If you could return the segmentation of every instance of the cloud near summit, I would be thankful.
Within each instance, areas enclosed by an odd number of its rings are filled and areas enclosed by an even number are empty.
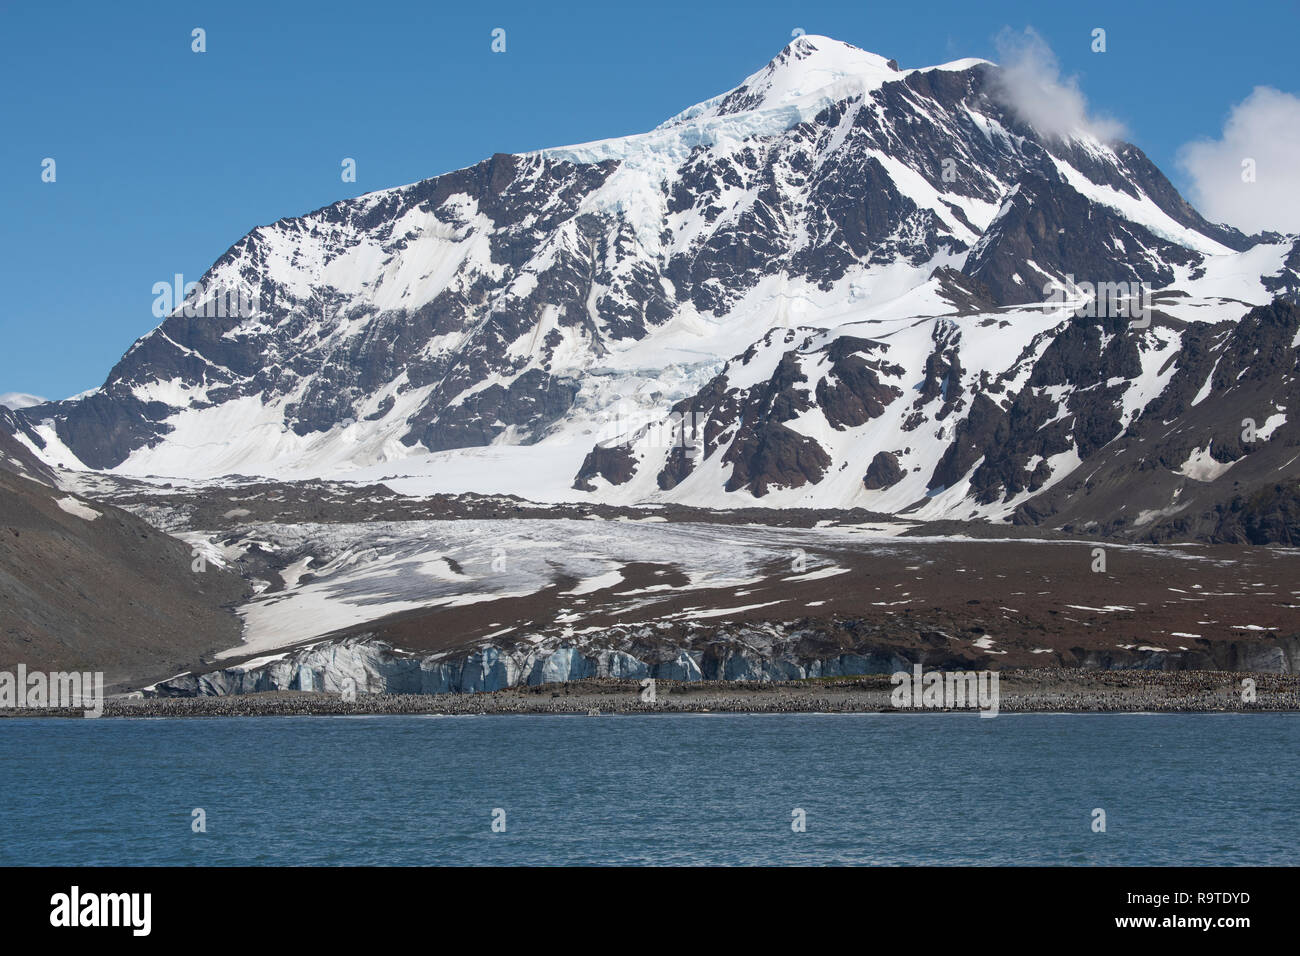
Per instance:
[[[1127,134],[1124,126],[1114,119],[1090,115],[1086,98],[1078,86],[1077,78],[1062,76],[1059,62],[1047,42],[1030,26],[1019,32],[1005,27],[995,39],[1000,65],[998,91],[1004,101],[1019,118],[1033,126],[1042,134],[1059,137],[1086,133],[1105,141],[1121,139]]]

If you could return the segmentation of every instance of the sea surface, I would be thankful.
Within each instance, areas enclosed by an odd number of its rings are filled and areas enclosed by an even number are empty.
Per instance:
[[[1300,714],[1081,715],[740,715],[542,716],[0,720],[0,864],[66,865],[667,864],[1284,864],[1300,862]],[[1097,808],[1105,810],[1105,832],[1093,832]],[[795,832],[796,810],[804,811],[806,831]],[[207,832],[194,832],[200,808]]]

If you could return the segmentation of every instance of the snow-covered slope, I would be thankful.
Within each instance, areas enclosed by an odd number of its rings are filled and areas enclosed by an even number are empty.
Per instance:
[[[179,310],[129,350],[98,391],[17,412],[17,436],[53,464],[186,479],[234,474],[381,479],[409,491],[507,491],[538,500],[586,497],[624,502],[857,506],[929,517],[1008,516],[1070,475],[1128,428],[1179,374],[1189,330],[1230,321],[1300,287],[1300,247],[1293,236],[1248,237],[1201,219],[1136,147],[1079,134],[1063,138],[1038,133],[1001,94],[997,66],[977,59],[913,70],[826,37],[804,36],[735,89],[691,107],[646,134],[485,160],[476,166],[347,201],[254,230],[216,261],[191,304],[210,314],[219,294],[258,308],[195,316]],[[1075,315],[1089,288],[1114,282],[1155,292],[1152,322]],[[698,452],[674,446],[675,413],[700,427]],[[1043,307],[1054,288],[1069,306]]]

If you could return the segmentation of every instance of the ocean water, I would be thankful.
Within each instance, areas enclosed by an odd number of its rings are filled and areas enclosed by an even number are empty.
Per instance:
[[[75,865],[122,864],[976,864],[1296,864],[1300,842],[1300,715],[1059,715],[877,715],[672,715],[592,717],[531,716],[80,720],[0,720],[0,864]],[[1106,833],[1092,832],[1094,807],[1106,812]],[[193,832],[194,809],[204,810],[207,832]],[[806,832],[792,830],[795,809],[806,814]],[[504,811],[504,832],[492,832],[496,810]]]

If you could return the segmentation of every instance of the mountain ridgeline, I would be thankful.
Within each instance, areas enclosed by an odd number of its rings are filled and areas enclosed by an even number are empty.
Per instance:
[[[565,476],[566,498],[623,504],[857,508],[914,519],[1007,521],[1160,540],[1300,541],[1298,391],[1300,243],[1295,236],[1245,234],[1202,219],[1136,145],[1041,132],[1023,119],[997,65],[975,59],[915,70],[825,37],[802,36],[736,89],[693,106],[646,134],[518,155],[499,154],[466,169],[344,201],[251,231],[211,266],[193,299],[132,346],[96,391],[4,414],[0,426],[30,471],[44,465],[198,479],[230,474],[345,477],[349,469],[437,472],[440,453],[511,445]],[[233,291],[256,310],[204,309],[206,301]],[[513,493],[539,498],[532,468],[521,467]]]

